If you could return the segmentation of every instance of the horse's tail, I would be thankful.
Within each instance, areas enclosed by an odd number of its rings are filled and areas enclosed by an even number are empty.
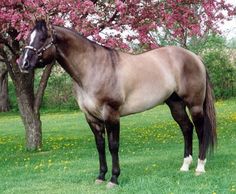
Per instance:
[[[216,122],[216,116],[214,104],[214,98],[212,89],[209,76],[207,72],[206,73],[206,91],[204,105],[204,134],[203,132],[204,136],[205,147],[206,151],[209,147],[212,152],[217,142]]]

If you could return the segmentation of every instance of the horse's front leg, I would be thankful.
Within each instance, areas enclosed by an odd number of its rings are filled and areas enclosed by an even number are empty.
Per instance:
[[[111,154],[112,158],[112,176],[109,183],[108,183],[107,187],[110,188],[118,184],[118,177],[120,174],[119,157],[118,153],[119,151],[119,142],[120,128],[120,124],[119,120],[117,121],[110,121],[106,122],[106,128],[108,137],[109,145],[109,150]]]
[[[86,117],[88,123],[94,135],[97,149],[98,150],[99,158],[99,163],[100,167],[99,174],[95,182],[95,183],[99,184],[103,182],[105,179],[105,175],[107,172],[107,166],[105,150],[105,128],[104,123],[103,123],[99,121],[95,121]]]

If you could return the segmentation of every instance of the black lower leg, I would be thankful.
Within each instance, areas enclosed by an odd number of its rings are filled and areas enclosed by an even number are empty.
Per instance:
[[[206,145],[205,147],[204,142],[205,144],[203,135],[204,119],[202,118],[198,118],[200,119],[194,119],[194,122],[198,138],[199,142],[199,159],[204,160],[206,157]]]
[[[107,172],[107,165],[105,151],[105,130],[104,125],[103,123],[93,122],[88,121],[88,123],[90,127],[94,134],[96,145],[98,151],[99,157],[99,166],[100,166],[99,170],[99,174],[97,178],[97,179],[101,180],[105,180],[105,175]]]
[[[193,107],[191,110],[192,117],[197,134],[199,142],[199,159],[204,160],[206,158],[206,154],[207,148],[205,144],[204,137],[204,119],[203,114],[200,108],[196,107]]]
[[[181,126],[182,131],[184,138],[185,145],[184,148],[184,157],[188,157],[190,154],[192,157],[192,149],[193,133],[193,124],[190,122],[186,123],[186,126]]]
[[[119,121],[115,122],[110,122],[106,123],[107,134],[108,136],[109,146],[109,150],[111,154],[112,158],[112,178],[111,176],[110,182],[117,184],[118,184],[118,178],[120,174],[119,157],[118,153],[119,151],[119,140],[120,126]]]
[[[182,99],[180,98],[175,94],[171,96],[166,102],[169,107],[171,111],[172,116],[176,122],[177,122],[181,129],[184,137],[184,157],[189,157],[187,156],[192,155],[192,148],[193,130],[193,125],[188,116],[186,110],[186,106]]]

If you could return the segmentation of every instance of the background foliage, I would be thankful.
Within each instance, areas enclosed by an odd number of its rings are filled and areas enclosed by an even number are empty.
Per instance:
[[[200,40],[194,38],[190,41],[189,48],[193,51],[198,54],[202,57],[203,61],[206,66],[213,85],[214,93],[216,98],[219,99],[232,97],[236,95],[236,59],[234,55],[236,55],[236,49],[229,47],[225,38],[219,35],[213,34],[204,39]]]

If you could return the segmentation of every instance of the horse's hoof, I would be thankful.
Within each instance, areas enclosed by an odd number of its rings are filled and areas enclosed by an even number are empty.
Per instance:
[[[106,184],[107,189],[111,189],[117,187],[118,185],[116,183],[108,182],[107,186]]]
[[[103,181],[105,180],[97,179],[96,179],[95,182],[95,184],[99,185],[105,182]]]
[[[195,171],[195,175],[198,176],[199,176],[205,173],[205,171]]]

